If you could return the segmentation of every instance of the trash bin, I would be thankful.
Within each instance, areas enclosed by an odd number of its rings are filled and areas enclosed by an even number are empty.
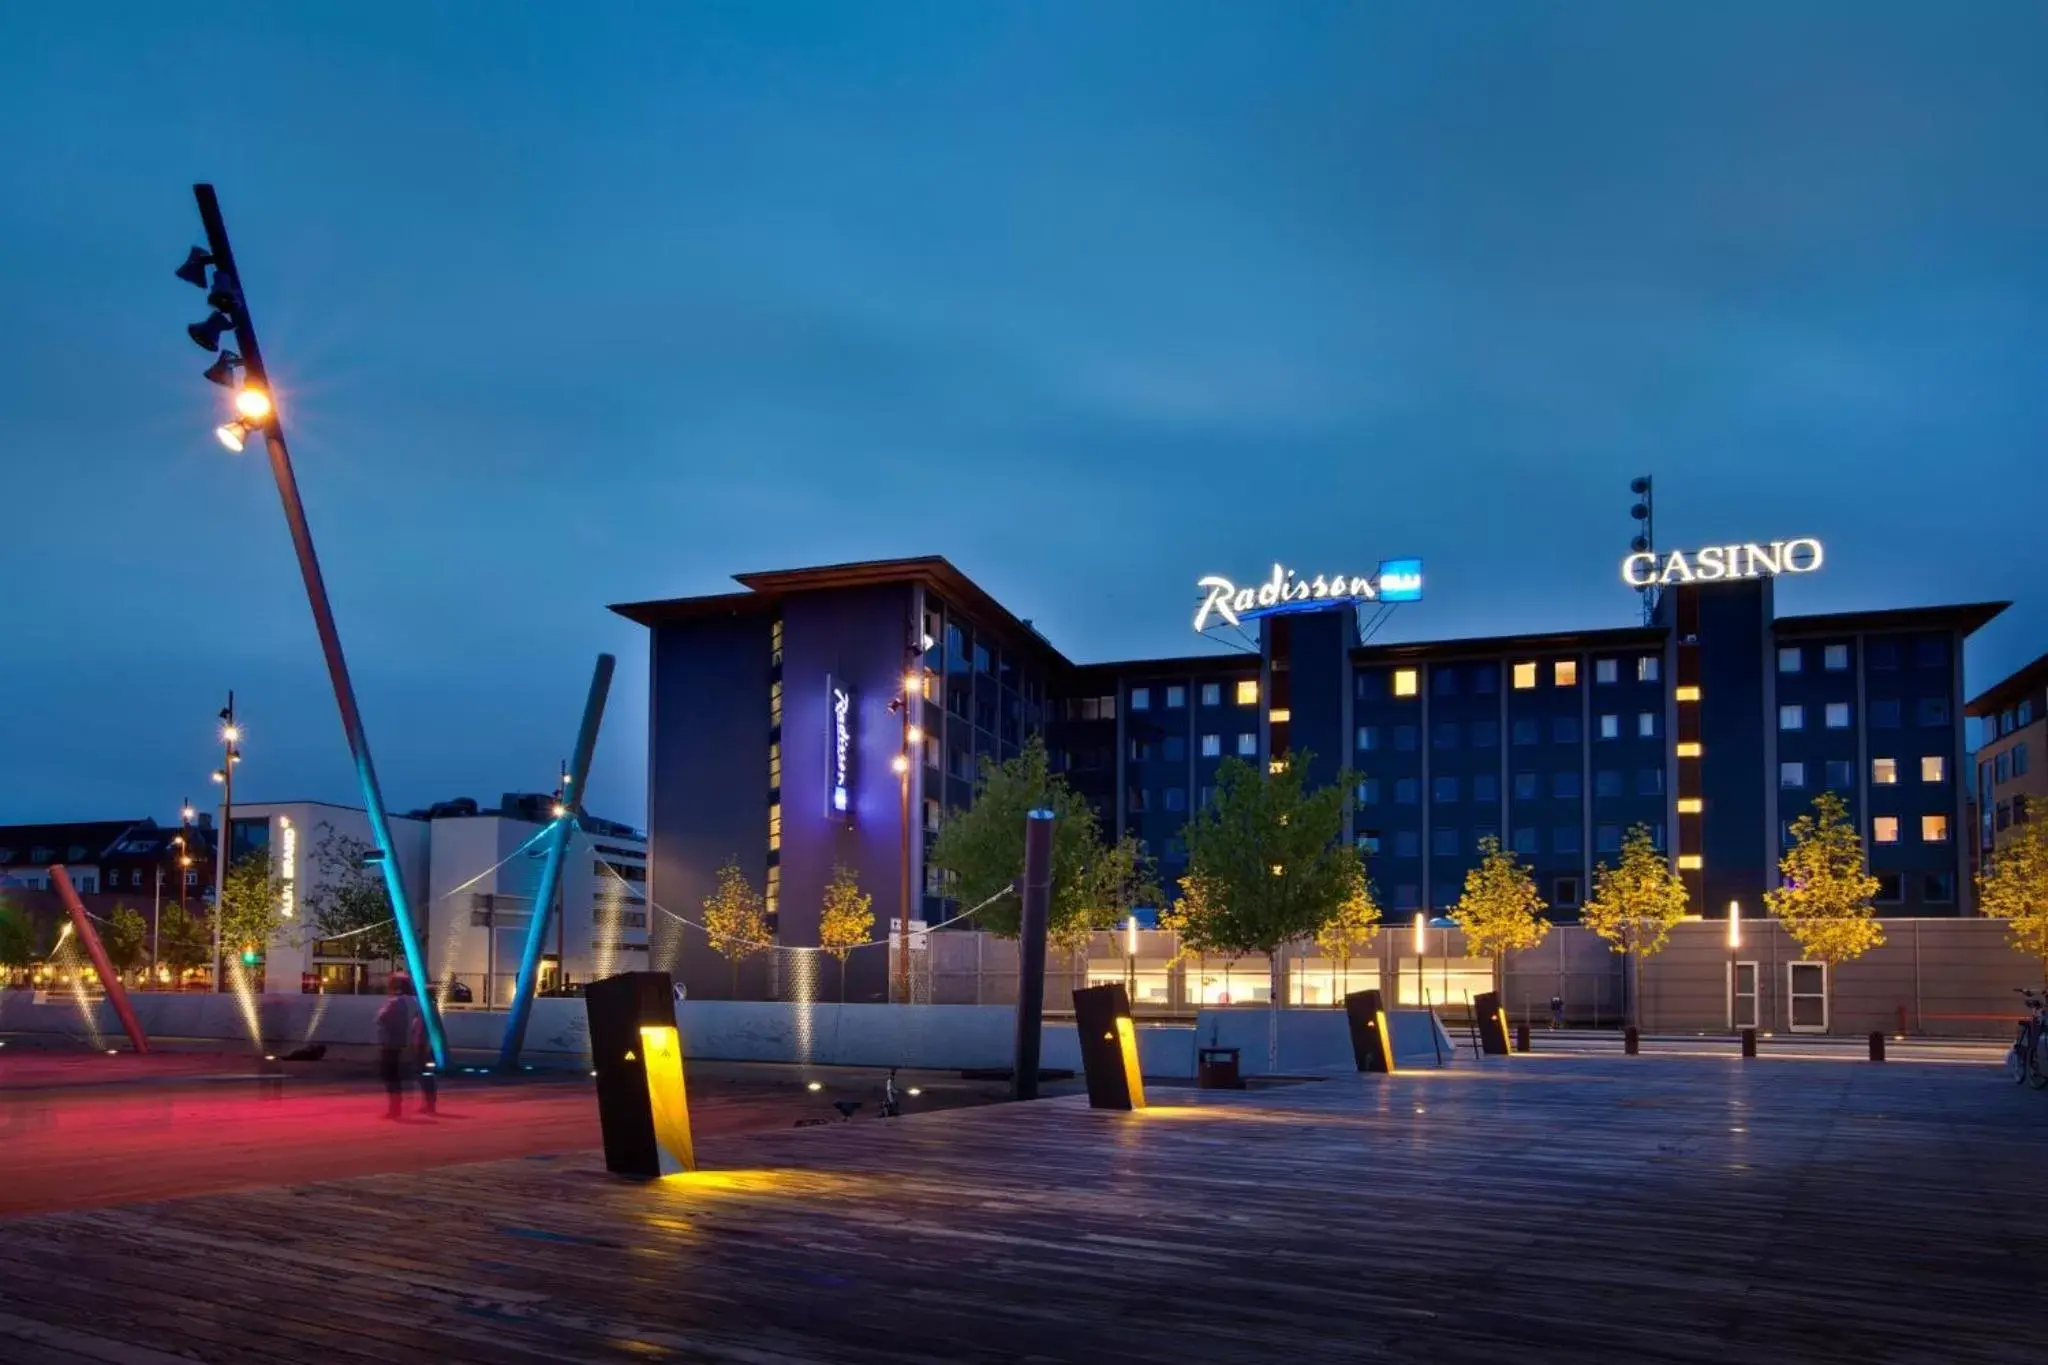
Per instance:
[[[1201,1089],[1244,1089],[1239,1067],[1240,1049],[1232,1047],[1201,1047],[1198,1051],[1198,1084]]]

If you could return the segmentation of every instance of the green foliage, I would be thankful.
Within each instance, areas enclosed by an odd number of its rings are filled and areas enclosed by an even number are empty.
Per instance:
[[[2013,947],[2048,963],[2048,819],[2036,819],[2012,827],[2005,840],[1989,858],[1977,877],[1980,912],[1987,916],[2006,919]]]
[[[103,947],[111,964],[118,973],[127,974],[141,967],[147,959],[149,928],[147,920],[137,911],[123,904],[117,903],[107,922],[99,931]]]
[[[1356,869],[1351,885],[1336,912],[1313,936],[1317,948],[1324,956],[1337,961],[1347,971],[1350,960],[1371,946],[1380,929],[1383,913],[1377,901],[1375,888],[1367,875],[1362,860],[1354,860]]]
[[[29,967],[37,956],[33,927],[23,911],[0,897],[0,967],[20,969]]]
[[[1489,836],[1480,841],[1481,862],[1468,871],[1462,893],[1453,913],[1464,934],[1468,953],[1494,959],[1496,963],[1508,952],[1534,948],[1546,937],[1549,926],[1543,912],[1548,908],[1538,893],[1529,867],[1518,863],[1511,853],[1501,847],[1497,837]]]
[[[158,931],[158,962],[172,971],[174,978],[181,977],[186,971],[206,965],[212,949],[212,925],[209,917],[188,913],[179,903],[169,903],[161,907]]]
[[[1310,793],[1305,787],[1308,754],[1298,752],[1267,776],[1233,756],[1219,765],[1215,799],[1185,826],[1189,870],[1182,882],[1183,897],[1172,921],[1188,950],[1231,957],[1257,953],[1270,957],[1285,943],[1318,935],[1350,905],[1361,915],[1357,901],[1366,880],[1358,851],[1342,838],[1344,794],[1353,781],[1347,773],[1335,784]]]
[[[856,872],[844,866],[835,866],[822,899],[819,931],[820,947],[838,958],[843,966],[850,950],[871,941],[875,926],[871,895],[860,888]]]
[[[1815,797],[1810,808],[1791,823],[1791,842],[1780,858],[1781,886],[1765,893],[1766,908],[1783,923],[1808,958],[1832,965],[1852,959],[1885,942],[1871,900],[1879,888],[1878,879],[1867,870],[1864,847],[1840,794],[1829,791]]]
[[[732,965],[735,992],[739,965],[744,959],[773,946],[766,920],[764,898],[747,879],[734,857],[719,868],[713,892],[703,903],[703,924],[712,947],[726,957]]]
[[[1648,827],[1639,824],[1628,832],[1617,867],[1601,862],[1596,869],[1593,894],[1580,909],[1581,923],[1608,941],[1615,950],[1641,957],[1655,954],[1665,946],[1671,929],[1687,914],[1687,893],[1683,882],[1666,857],[1655,848]]]
[[[257,848],[227,866],[221,902],[217,910],[220,919],[223,955],[231,959],[252,945],[259,952],[266,952],[282,921],[280,884],[273,874],[269,851]]]
[[[336,941],[335,949],[353,960],[392,963],[403,951],[382,869],[367,861],[374,848],[369,842],[339,833],[324,820],[317,828],[313,862],[318,870],[301,902],[314,938]]]
[[[1058,947],[1078,948],[1093,931],[1111,928],[1136,905],[1156,902],[1160,893],[1135,837],[1105,845],[1092,807],[1050,767],[1043,740],[1034,736],[1019,755],[1000,764],[983,759],[971,808],[948,812],[929,861],[951,879],[950,896],[970,907],[1017,883],[1022,878],[1026,816],[1033,809],[1050,809],[1055,815],[1048,939]],[[1016,896],[1007,896],[982,909],[972,924],[1007,938],[1018,935],[1020,907]]]

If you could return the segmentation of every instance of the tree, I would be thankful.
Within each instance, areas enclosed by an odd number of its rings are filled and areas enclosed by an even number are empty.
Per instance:
[[[36,957],[33,927],[24,913],[5,899],[0,897],[0,967],[20,971],[29,967]]]
[[[206,963],[212,949],[212,927],[209,917],[189,913],[177,902],[161,907],[158,937],[158,962],[172,971],[174,982],[181,981],[185,973]]]
[[[1871,901],[1881,884],[1867,869],[1864,848],[1841,796],[1829,790],[1815,797],[1809,809],[1791,823],[1791,841],[1780,859],[1781,886],[1765,893],[1765,905],[1799,944],[1803,955],[1829,966],[1828,990],[1832,990],[1832,968],[1884,943],[1884,936]]]
[[[371,863],[372,844],[340,833],[324,820],[317,828],[314,857],[318,873],[303,900],[308,925],[317,938],[328,941],[355,962],[393,962],[403,950],[383,873]],[[352,988],[362,973],[351,970]]]
[[[281,887],[272,870],[269,851],[256,848],[230,864],[226,870],[223,891],[217,911],[221,933],[221,952],[232,963],[239,963],[238,954],[248,950],[264,954],[282,922]]]
[[[1502,962],[1506,953],[1533,948],[1542,942],[1550,926],[1544,915],[1547,906],[1538,893],[1530,869],[1501,847],[1497,837],[1489,835],[1479,841],[1480,863],[1468,871],[1462,893],[1452,912],[1464,934],[1468,953],[1492,959],[1496,989],[1500,982]]]
[[[1183,908],[1183,935],[1197,950],[1233,957],[1257,953],[1266,956],[1276,989],[1269,991],[1269,1064],[1278,1066],[1279,951],[1287,943],[1318,935],[1355,895],[1365,873],[1357,849],[1342,837],[1345,797],[1354,780],[1344,773],[1335,784],[1311,792],[1305,787],[1309,753],[1298,750],[1265,776],[1233,756],[1219,765],[1215,799],[1184,827],[1193,897]]]
[[[735,857],[718,869],[713,893],[703,902],[703,925],[712,947],[727,957],[731,965],[733,999],[738,995],[737,977],[740,964],[747,958],[770,947],[772,943],[766,920],[764,899],[740,870]]]
[[[1093,808],[1052,769],[1043,739],[1033,736],[1018,755],[999,764],[983,758],[972,806],[949,812],[928,861],[951,878],[953,898],[972,907],[1016,884],[1022,877],[1026,816],[1035,808],[1054,812],[1051,901],[1047,936],[1053,944],[1070,949],[1082,945],[1092,932],[1112,927],[1136,905],[1156,903],[1160,893],[1136,838],[1128,836],[1114,844],[1104,844]],[[1002,897],[978,913],[976,925],[1005,938],[1018,935],[1020,906],[1016,897]]]
[[[139,912],[123,904],[116,904],[101,934],[102,944],[110,963],[118,974],[132,973],[146,961],[149,932],[148,922]]]
[[[2013,947],[2044,962],[2044,976],[2048,976],[2048,820],[2035,820],[2012,827],[2006,842],[1993,853],[1978,874],[1979,909],[1984,915],[2006,919]]]
[[[1372,944],[1381,927],[1382,911],[1377,901],[1375,889],[1361,860],[1356,860],[1356,874],[1352,885],[1337,910],[1313,937],[1318,950],[1326,956],[1338,960],[1347,987],[1349,961]]]
[[[841,1003],[845,1002],[847,958],[852,950],[869,942],[873,934],[875,918],[872,912],[872,896],[861,889],[854,869],[836,865],[823,895],[819,928],[820,948],[837,958],[841,967]]]
[[[1633,1017],[1640,1023],[1639,1003],[1642,959],[1663,949],[1672,927],[1683,919],[1687,911],[1687,893],[1682,879],[1655,846],[1648,828],[1640,824],[1628,831],[1617,867],[1601,862],[1596,868],[1593,894],[1580,909],[1580,922],[1610,943],[1611,949],[1625,953],[1630,974],[1630,1000]]]

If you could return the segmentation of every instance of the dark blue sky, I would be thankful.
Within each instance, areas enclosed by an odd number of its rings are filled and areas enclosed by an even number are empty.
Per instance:
[[[2014,597],[2019,605],[1971,648],[1972,688],[2048,648],[2043,439],[2048,430],[2048,13],[2035,3],[1650,5],[965,5],[0,6],[0,119],[14,131],[0,225],[10,323],[0,344],[2,820],[173,814],[181,795],[208,798],[212,714],[234,686],[249,730],[242,791],[252,798],[356,797],[268,472],[212,443],[220,401],[182,327],[204,310],[168,272],[198,234],[188,184],[218,183],[279,388],[359,692],[393,806],[551,785],[597,650],[622,656],[592,791],[600,812],[642,819],[645,642],[606,602],[725,589],[731,571],[939,551],[1080,659],[1185,651],[1196,576],[1426,556],[1431,599],[1398,618],[1392,637],[1626,623],[1636,602],[1617,582],[1630,474],[1654,471],[1666,544],[1820,535],[1829,566],[1780,593],[1784,611]]]

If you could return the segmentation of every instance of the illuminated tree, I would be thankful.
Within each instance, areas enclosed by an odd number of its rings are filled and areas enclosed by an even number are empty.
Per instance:
[[[1639,824],[1628,832],[1617,867],[1601,862],[1596,868],[1593,893],[1580,909],[1580,923],[1608,941],[1612,949],[1626,955],[1630,978],[1630,1001],[1633,1015],[1639,1023],[1641,960],[1665,947],[1671,929],[1687,914],[1687,893],[1683,882],[1666,857],[1655,848],[1648,827]]]
[[[0,897],[0,968],[9,968],[18,971],[28,968],[36,958],[33,928],[24,912]]]
[[[1338,961],[1343,978],[1348,987],[1348,962],[1373,943],[1381,927],[1382,911],[1362,860],[1357,860],[1352,884],[1337,910],[1314,935],[1315,944],[1321,953]]]
[[[161,907],[158,934],[158,964],[171,970],[174,980],[180,980],[187,971],[205,964],[211,952],[212,928],[209,917],[189,913],[177,902]]]
[[[228,866],[217,912],[221,930],[221,952],[234,964],[239,965],[239,954],[251,951],[264,955],[282,923],[281,882],[273,875],[270,853],[264,849],[254,849]]]
[[[736,859],[730,859],[718,869],[713,893],[703,902],[703,925],[712,947],[728,958],[732,972],[732,997],[738,996],[737,971],[745,959],[771,947],[772,943],[766,920],[764,899],[740,870]]]
[[[2013,947],[2044,962],[2044,975],[2048,975],[2048,820],[2034,820],[2013,827],[2005,843],[1990,856],[1977,878],[1980,911],[1985,915],[2006,920]]]
[[[1495,985],[1498,989],[1504,954],[1536,947],[1546,936],[1550,925],[1544,914],[1547,906],[1537,891],[1530,868],[1517,862],[1512,854],[1501,847],[1497,837],[1487,836],[1479,841],[1480,862],[1468,871],[1462,892],[1453,913],[1463,932],[1468,953],[1492,959]]]
[[[876,921],[872,911],[872,896],[860,888],[855,871],[843,866],[835,866],[823,896],[819,928],[819,947],[837,958],[841,967],[841,1001],[845,1001],[847,960],[851,950],[870,942]]]
[[[303,900],[306,920],[316,938],[328,942],[330,952],[350,957],[352,964],[366,962],[393,963],[403,950],[382,870],[372,865],[372,844],[340,833],[324,820],[318,827],[313,859],[319,874],[312,879]],[[352,991],[363,974],[351,971]]]
[[[109,961],[117,973],[128,974],[141,967],[146,960],[149,929],[146,919],[137,911],[124,904],[116,904],[100,936]]]
[[[1884,944],[1884,936],[1872,903],[1880,881],[1868,871],[1864,847],[1840,794],[1829,791],[1815,797],[1809,809],[1791,823],[1790,842],[1780,859],[1781,886],[1765,893],[1765,905],[1799,944],[1804,956],[1832,967]]]

